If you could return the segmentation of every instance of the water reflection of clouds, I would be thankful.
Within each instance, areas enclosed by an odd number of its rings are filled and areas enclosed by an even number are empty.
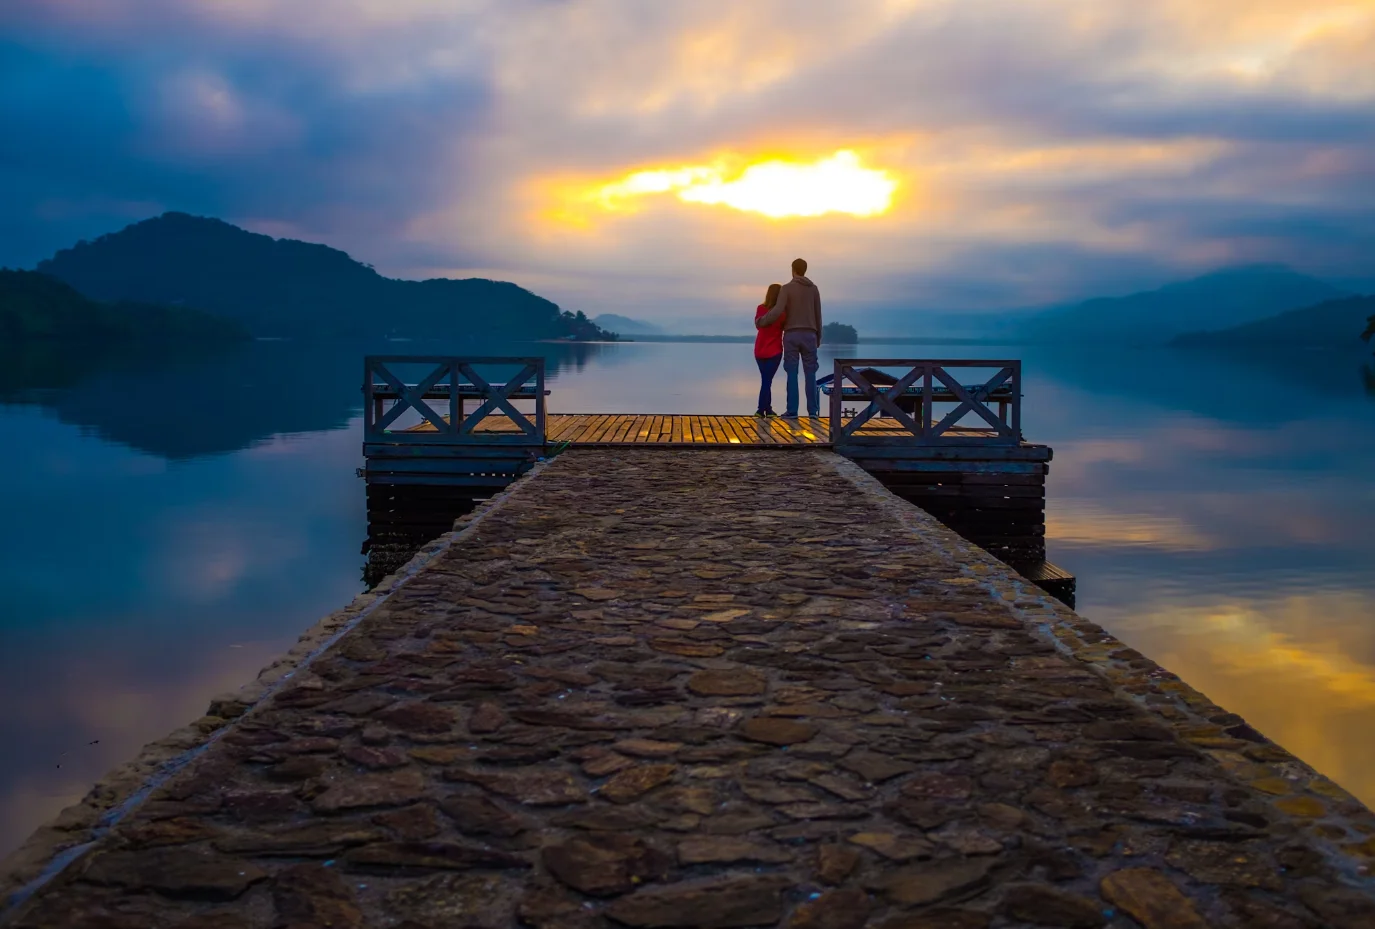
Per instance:
[[[1047,509],[1046,539],[1064,543],[1122,546],[1145,546],[1171,551],[1206,551],[1217,547],[1217,540],[1199,528],[1190,525],[1181,517],[1129,512],[1082,501],[1074,501],[1066,503],[1054,502]]]
[[[329,445],[322,446],[319,433],[289,433],[275,435],[255,443],[243,451],[245,459],[288,457],[313,458],[322,460],[335,458],[335,449]],[[351,428],[354,421],[350,421]]]
[[[159,556],[155,553],[148,565],[149,572],[169,587],[171,591],[192,602],[208,602],[224,596],[246,576],[255,557],[264,561],[271,558],[271,553],[247,538],[231,538],[224,533],[225,526],[211,522],[177,526],[166,540],[164,552]]]
[[[1157,414],[1139,418],[1133,434],[1104,437],[1088,434],[1045,437],[1056,450],[1048,481],[1047,538],[1064,543],[1110,546],[1152,545],[1163,550],[1192,551],[1296,546],[1367,546],[1375,499],[1363,461],[1375,461],[1375,442],[1348,422],[1322,418],[1245,427],[1187,414]]]
[[[1055,448],[1047,489],[1047,536],[1052,560],[1079,575],[1079,610],[1367,801],[1375,804],[1375,638],[1375,595],[1369,572],[1375,508],[1375,439],[1368,400],[1331,391],[1299,390],[1278,383],[1272,370],[1211,371],[1203,360],[1157,352],[1140,357],[1080,358],[1041,365],[1029,358],[1028,435]],[[1220,378],[1232,387],[1224,396],[1212,393]]]
[[[1148,546],[1175,551],[1212,551],[1301,546],[1328,547],[1363,544],[1368,540],[1370,501],[1357,508],[1316,491],[1274,491],[1265,493],[1243,490],[1166,494],[1141,493],[1125,489],[1120,495],[1089,499],[1053,497],[1047,503],[1047,538],[1061,543],[1106,546]]]
[[[1086,439],[1060,443],[1056,450],[1056,473],[1070,469],[1080,469],[1076,472],[1083,475],[1088,467],[1103,463],[1138,463],[1147,459],[1148,445],[1139,439],[1122,437],[1107,439]]]
[[[136,476],[156,475],[164,473],[167,467],[165,459],[132,451],[117,460],[105,462],[73,454],[48,454],[35,464],[52,474],[70,478],[85,479],[97,473]]]
[[[353,473],[361,453],[356,428],[268,440],[263,447],[172,462],[87,435],[33,407],[0,411],[6,429],[27,425],[32,441],[5,459],[0,508],[22,531],[0,534],[0,556],[10,608],[0,620],[0,745],[0,855],[145,744],[203,714],[209,696],[248,681],[315,619],[346,601],[360,589],[358,545],[364,534],[362,486]],[[55,455],[75,462],[80,470],[58,476],[43,464]],[[227,432],[246,436],[231,422]]]
[[[1250,490],[1230,492],[1220,491],[1180,495],[1182,502],[1201,514],[1202,519],[1226,529],[1231,545],[1238,547],[1289,545],[1336,545],[1346,542],[1362,542],[1368,537],[1369,524],[1340,500],[1320,490],[1298,487],[1293,489]]]
[[[1092,615],[1125,641],[1148,654],[1224,707],[1242,711],[1252,725],[1371,804],[1375,804],[1375,744],[1368,738],[1375,709],[1375,628],[1368,619],[1375,613],[1375,592],[1346,590],[1316,591],[1279,596],[1167,596],[1149,600],[1149,592],[1133,582],[1116,604],[1102,603]]]
[[[236,454],[203,461],[196,470],[220,491],[199,500],[188,500],[160,515],[149,537],[149,548],[143,567],[147,584],[190,603],[215,602],[231,594],[236,586],[308,559],[315,541],[311,523],[282,519],[283,506],[300,490],[296,482],[280,480],[282,466],[300,470],[302,476],[328,469],[335,478],[317,489],[341,487],[340,511],[351,510],[358,488],[348,468],[338,460],[341,456],[358,454],[357,432],[343,431],[319,434],[309,443],[286,437],[275,438]],[[330,506],[327,498],[320,500],[320,507]]]
[[[1133,465],[1154,470],[1161,464],[1178,462],[1181,458],[1200,455],[1258,456],[1279,457],[1292,455],[1310,435],[1302,427],[1292,424],[1285,427],[1269,429],[1246,428],[1231,424],[1189,416],[1169,417],[1153,416],[1132,422],[1131,434],[1107,437],[1095,436],[1055,441],[1055,471],[1062,475],[1067,471],[1077,479],[1090,476],[1096,466],[1104,464]]]
[[[1231,488],[1213,486],[1169,488],[1142,488],[1129,481],[1088,481],[1068,484],[1074,491],[1064,492],[1059,484],[1050,491],[1047,506],[1047,538],[1064,543],[1112,546],[1152,545],[1166,550],[1187,551],[1270,548],[1293,546],[1363,546],[1368,542],[1370,520],[1375,504],[1368,494],[1345,498],[1324,488],[1299,485],[1289,488],[1258,488],[1239,481]]]
[[[617,358],[618,366],[613,377],[600,376],[595,369],[584,374],[565,373],[548,401],[551,412],[578,413],[610,410],[639,413],[673,413],[746,414],[754,411],[760,385],[750,342],[701,344],[687,343],[634,343],[606,347],[602,357]],[[784,381],[781,372],[774,380],[775,408],[781,398]]]
[[[234,649],[200,639],[200,631],[185,630],[181,642],[149,637],[140,642],[103,634],[85,637],[82,647],[26,651],[25,667],[8,669],[7,678],[30,686],[3,690],[6,742],[16,753],[0,765],[0,857],[47,819],[83,796],[92,783],[114,767],[133,758],[144,744],[194,720],[204,712],[207,695],[232,689],[249,680],[283,648],[283,642],[253,642]],[[178,652],[174,663],[168,651]]]
[[[1152,446],[1166,452],[1253,455],[1282,450],[1272,434],[1261,430],[1243,428],[1213,420],[1184,416],[1163,425],[1152,434]]]

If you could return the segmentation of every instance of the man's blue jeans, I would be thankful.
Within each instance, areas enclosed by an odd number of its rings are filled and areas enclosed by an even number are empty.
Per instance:
[[[808,415],[814,417],[820,415],[820,393],[816,380],[819,364],[817,355],[819,338],[816,332],[806,329],[784,331],[783,340],[784,355],[783,366],[786,376],[786,416],[793,417],[798,415],[799,407],[798,368],[800,359],[805,378]]]

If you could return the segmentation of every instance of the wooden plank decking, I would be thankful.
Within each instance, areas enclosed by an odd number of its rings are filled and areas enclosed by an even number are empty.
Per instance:
[[[796,446],[824,446],[830,444],[829,422],[826,418],[787,420],[777,417],[767,420],[745,415],[675,414],[548,414],[546,422],[547,442],[552,445],[568,442],[573,445],[594,447],[626,444],[688,447],[693,446],[732,445],[744,447]],[[474,433],[515,434],[520,431],[509,418],[493,414],[478,424]],[[872,420],[856,434],[863,436],[905,435],[903,427],[894,420]],[[434,431],[433,425],[426,423],[407,431],[424,432]],[[989,430],[970,429],[971,436],[991,434]]]
[[[794,422],[786,422],[778,418],[767,420],[742,415],[669,414],[549,414],[547,421],[547,438],[550,445],[565,442],[580,446],[597,446],[630,444],[695,446],[710,445],[766,446],[773,445],[821,445],[829,442],[829,431],[824,420],[800,419]],[[501,420],[491,420],[491,431],[505,431],[515,428]],[[484,422],[478,431],[488,431]]]

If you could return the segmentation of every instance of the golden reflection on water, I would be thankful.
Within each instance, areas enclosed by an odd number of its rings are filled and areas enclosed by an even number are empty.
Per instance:
[[[1168,551],[1206,551],[1217,547],[1217,541],[1207,533],[1178,516],[1123,512],[1079,501],[1048,506],[1046,514],[1046,536],[1048,540],[1071,543],[1103,543],[1113,545],[1146,546]]]
[[[1255,728],[1375,808],[1375,739],[1371,738],[1375,698],[1375,597],[1356,591],[1321,591],[1273,598],[1236,598],[1183,605],[1165,599],[1124,608],[1095,610],[1091,617],[1225,708],[1241,714]]]
[[[1322,430],[1307,420],[1280,422],[1261,430],[1237,423],[1171,415],[1136,424],[1134,435],[1058,442],[1047,495],[1047,538],[1054,562],[1079,575],[1079,611],[1172,672],[1370,805],[1375,806],[1375,641],[1375,593],[1364,570],[1370,543],[1369,473],[1357,464],[1371,455],[1368,429]],[[1331,464],[1321,481],[1282,480],[1292,468],[1308,466],[1314,448]]]

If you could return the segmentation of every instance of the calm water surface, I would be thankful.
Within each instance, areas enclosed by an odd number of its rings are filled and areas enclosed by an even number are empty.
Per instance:
[[[0,855],[147,742],[202,714],[209,697],[247,681],[316,619],[359,592],[365,530],[358,385],[365,346],[258,343],[240,350],[172,364],[165,357],[75,359],[68,353],[0,359],[0,585]],[[1079,609],[1374,805],[1375,796],[1375,493],[1375,396],[1356,359],[1311,358],[1292,371],[1263,359],[1229,361],[1162,351],[1057,353],[1034,347],[866,346],[858,353],[892,357],[1022,357],[1026,366],[1025,433],[1055,447],[1049,482],[1048,537],[1052,560],[1079,575]],[[757,381],[747,344],[635,344],[603,346],[462,346],[465,351],[550,357],[553,412],[751,412]],[[460,346],[393,345],[387,351],[439,351]]]

